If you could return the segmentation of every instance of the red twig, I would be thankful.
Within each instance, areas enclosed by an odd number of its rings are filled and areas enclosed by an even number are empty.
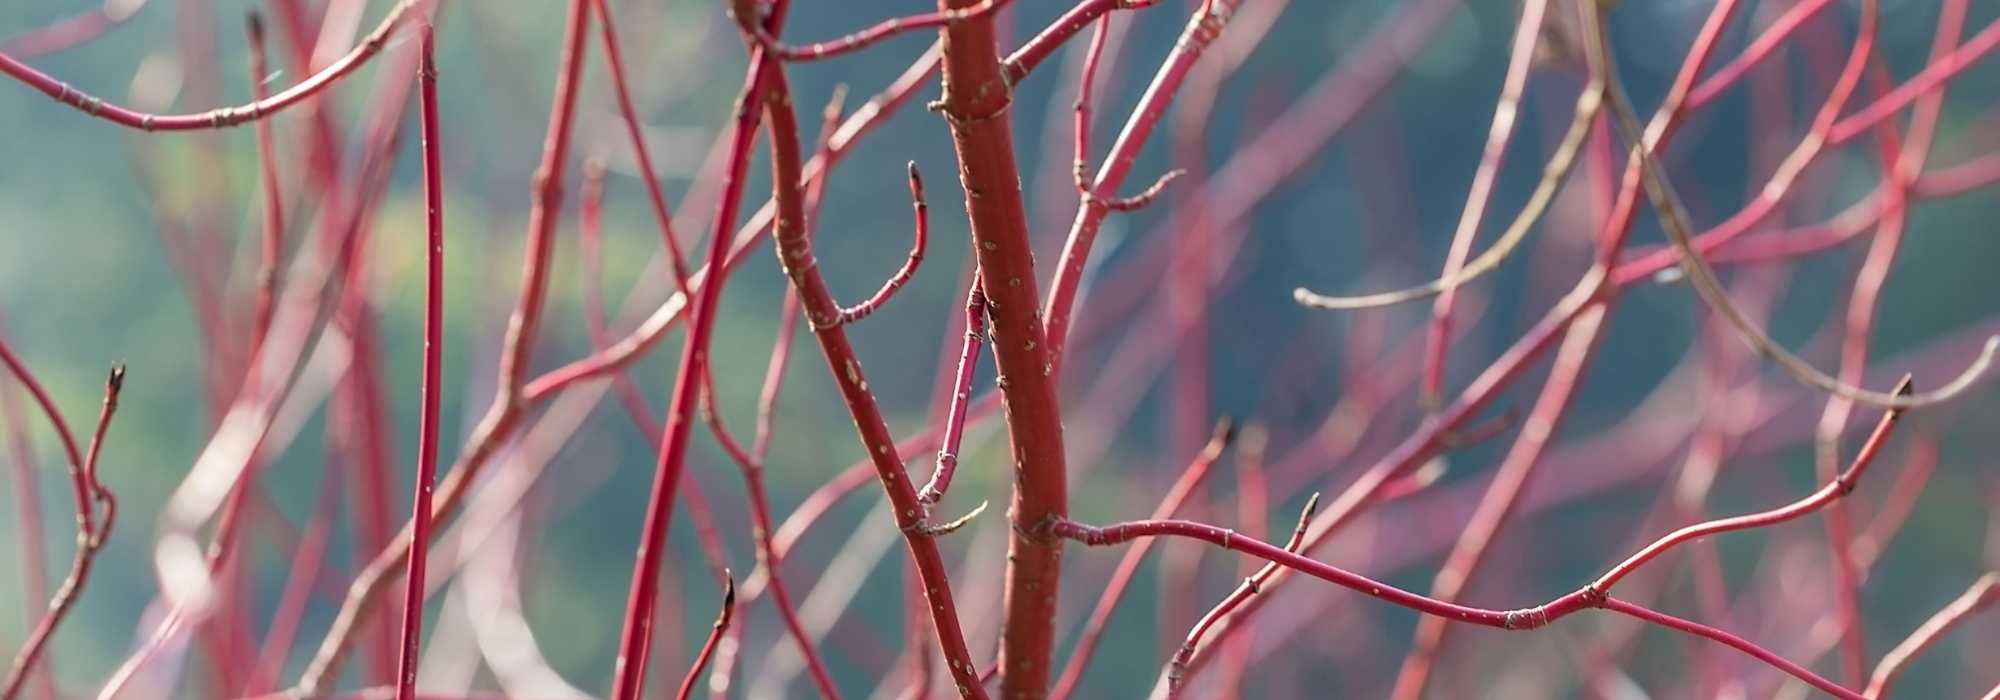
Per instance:
[[[601,290],[602,248],[602,206],[604,169],[602,163],[593,159],[585,163],[579,205],[580,268],[584,288],[585,320],[593,347],[601,348],[609,342]],[[688,513],[695,529],[701,552],[712,569],[719,573],[726,568],[728,557],[706,495],[697,478],[690,478],[686,484]],[[658,449],[660,436],[654,432],[660,424],[629,374],[621,370],[613,373],[611,381],[628,418],[654,449]]]
[[[1864,695],[1870,699],[1880,700],[1907,663],[1971,616],[2000,602],[2000,574],[1988,572],[1975,581],[1963,594],[1928,619],[1881,659],[1871,675]]]
[[[1603,304],[1587,310],[1571,324],[1542,391],[1521,432],[1505,458],[1445,562],[1433,580],[1430,597],[1450,601],[1459,599],[1518,503],[1566,410],[1594,349],[1608,309]],[[1405,659],[1390,697],[1414,700],[1421,698],[1447,633],[1445,618],[1427,617],[1419,622],[1410,654]]]
[[[612,344],[607,350],[550,371],[530,382],[523,390],[522,400],[532,403],[575,383],[624,367],[634,362],[666,336],[667,331],[683,319],[690,297],[677,293],[663,303],[628,336]],[[933,75],[941,58],[941,50],[935,48],[912,65],[891,85],[849,116],[832,136],[827,149],[806,165],[802,173],[807,185],[824,180],[860,138],[870,133],[895,111],[908,102]],[[775,219],[775,202],[768,202],[738,229],[730,248],[727,265],[722,268],[725,275],[743,262]],[[690,276],[691,283],[704,283],[713,271],[702,267]]]
[[[421,56],[418,75],[422,125],[422,146],[427,236],[426,301],[418,464],[415,482],[412,521],[412,544],[408,560],[398,673],[397,700],[414,700],[421,633],[425,578],[437,462],[443,342],[443,200],[436,81],[437,76],[432,28],[427,24],[421,28]]]
[[[1847,689],[1744,638],[1723,630],[1676,617],[1614,598],[1606,598],[1600,606],[1605,609],[1627,615],[1654,624],[1713,640],[1741,651],[1838,698],[1845,700],[1867,700],[1864,696]]]
[[[1942,90],[1927,94],[1917,107],[1909,128],[1909,144],[1902,144],[1893,125],[1879,129],[1883,168],[1887,175],[1885,217],[1871,242],[1868,253],[1852,287],[1841,348],[1840,380],[1850,385],[1858,384],[1865,369],[1878,298],[1896,259],[1908,220],[1907,205],[1909,184],[1921,170],[1940,116],[1944,94]],[[1836,595],[1843,623],[1840,644],[1842,668],[1848,683],[1863,681],[1866,652],[1860,606],[1860,577],[1853,557],[1851,516],[1845,504],[1835,503],[1827,511],[1826,525],[1836,578]],[[1843,396],[1832,396],[1825,405],[1817,432],[1815,465],[1820,480],[1832,479],[1839,467],[1838,437],[1846,427],[1855,402]],[[1929,59],[1934,62],[1953,49],[1961,34],[1967,3],[1961,1],[1944,3]],[[1863,7],[1863,32],[1873,32],[1876,8],[1871,2]]]
[[[1019,48],[1007,56],[1004,68],[1007,81],[1011,84],[1017,84],[1081,30],[1109,12],[1119,9],[1140,9],[1157,4],[1160,0],[1086,0],[1078,3]]]
[[[797,183],[802,181],[798,131],[782,69],[773,64],[767,71],[772,97],[765,101],[771,124],[774,200],[778,203],[774,232],[780,264],[799,294],[802,311],[809,322],[876,472],[884,487],[923,585],[936,639],[946,659],[947,668],[963,696],[984,698],[961,631],[943,560],[932,536],[925,531],[916,492],[903,468],[882,414],[867,386],[858,361],[841,325],[826,323],[837,316],[839,310],[821,276],[806,234],[804,206]]]
[[[366,63],[385,46],[388,39],[418,0],[404,0],[393,7],[376,28],[348,53],[305,80],[273,96],[242,105],[220,108],[193,114],[155,114],[136,111],[108,102],[39,71],[5,53],[0,53],[0,72],[90,116],[128,127],[148,131],[168,131],[217,129],[262,119],[316,95]]]
[[[1049,694],[1052,700],[1068,698],[1079,682],[1112,616],[1151,547],[1151,540],[1139,542],[1125,551],[1094,606],[1062,671]],[[1235,428],[1229,421],[1220,423],[1205,447],[1179,476],[1154,510],[1151,517],[1155,519],[1171,518],[1202,483],[1235,436]]]
[[[1244,601],[1259,594],[1262,586],[1280,567],[1274,563],[1267,563],[1247,578],[1222,601],[1208,611],[1188,632],[1184,641],[1175,653],[1163,675],[1166,681],[1168,698],[1178,698],[1184,688],[1188,667],[1198,644],[1214,624],[1229,614]],[[1307,526],[1319,503],[1319,493],[1314,493],[1308,500],[1283,550],[1296,554],[1304,539]]]
[[[888,279],[880,289],[867,299],[851,307],[841,309],[838,316],[838,323],[851,323],[862,319],[872,314],[888,301],[914,274],[923,260],[928,238],[928,210],[920,174],[914,161],[908,163],[908,176],[915,222],[912,248],[905,263]]]
[[[886,19],[868,28],[833,40],[800,46],[785,45],[767,31],[755,31],[753,35],[765,50],[781,60],[791,62],[816,61],[858,51],[899,34],[937,28],[988,15],[1007,5],[1011,0],[982,0],[978,4],[958,9],[942,9],[936,12]]]
[[[1261,539],[1269,538],[1265,522],[1269,509],[1269,488],[1265,464],[1268,435],[1262,426],[1252,425],[1247,430],[1238,453],[1238,510],[1246,533]],[[1242,694],[1241,684],[1250,666],[1252,636],[1247,628],[1234,639],[1224,651],[1222,666],[1217,672],[1216,689],[1223,696],[1236,697]],[[1249,561],[1242,568],[1252,576],[1261,567],[1251,570]]]
[[[1548,0],[1529,0],[1522,4],[1501,93],[1496,102],[1484,148],[1453,235],[1441,277],[1447,279],[1455,277],[1464,266],[1481,223],[1515,126],[1521,98],[1544,28],[1544,17],[1549,5]],[[1429,409],[1437,408],[1443,383],[1444,367],[1452,332],[1452,313],[1455,302],[1455,288],[1446,287],[1434,302],[1425,350],[1424,371],[1419,389],[1421,402]]]
[[[17,695],[39,656],[87,583],[96,555],[110,534],[115,519],[116,503],[112,494],[97,477],[96,462],[102,442],[116,408],[125,370],[124,364],[114,364],[106,384],[103,406],[87,453],[79,454],[74,436],[40,383],[4,342],[0,339],[0,360],[34,399],[55,430],[71,462],[69,470],[78,516],[77,548],[68,574],[14,658],[0,692],[0,699],[11,700]],[[97,516],[97,508],[102,508],[101,521]]]
[[[1469,607],[1409,592],[1215,525],[1179,520],[1139,520],[1096,528],[1064,519],[1051,520],[1042,526],[1050,534],[1094,546],[1113,545],[1141,538],[1170,536],[1200,540],[1227,549],[1241,552],[1424,614],[1460,622],[1508,630],[1536,629],[1581,610],[1602,608],[1725,643],[1838,697],[1856,699],[1863,697],[1732,633],[1673,617],[1608,596],[1617,581],[1672,547],[1692,539],[1725,532],[1772,525],[1803,516],[1850,492],[1897,424],[1901,411],[1891,408],[1840,480],[1802,499],[1775,509],[1692,525],[1658,539],[1583,588],[1534,607],[1506,610]],[[1907,393],[1907,379],[1899,390]]]
[[[589,15],[587,0],[571,0],[566,13],[560,64],[540,163],[535,175],[520,289],[502,342],[497,395],[436,491],[432,518],[441,519],[454,512],[479,472],[519,423],[529,398],[523,389],[532,348],[540,326],[546,298],[554,235],[563,193],[562,172],[567,161]],[[314,695],[325,681],[336,674],[348,650],[357,624],[380,602],[378,596],[407,562],[411,540],[409,527],[376,555],[356,578],[335,620],[296,688],[302,695]]]
[[[606,62],[621,117],[631,141],[640,179],[644,184],[650,205],[659,225],[662,239],[677,282],[684,293],[688,290],[689,276],[684,255],[680,247],[672,223],[672,213],[658,184],[656,171],[644,135],[642,126],[632,102],[625,74],[622,53],[607,0],[590,0],[600,20],[600,32],[606,55]]]
[[[1098,19],[1086,52],[1077,86],[1077,95],[1074,105],[1074,160],[1072,174],[1075,188],[1085,200],[1113,211],[1126,212],[1146,207],[1174,180],[1184,175],[1186,171],[1178,169],[1167,172],[1139,194],[1128,197],[1108,197],[1095,190],[1090,181],[1089,152],[1089,138],[1093,119],[1091,115],[1091,102],[1095,86],[1097,69],[1110,29],[1111,15],[1107,14]]]
[[[778,336],[760,395],[757,432],[753,438],[754,452],[745,450],[725,429],[716,408],[711,404],[705,411],[707,420],[725,451],[739,467],[745,482],[753,535],[756,542],[758,570],[763,574],[769,591],[789,634],[794,638],[810,676],[822,698],[836,698],[840,696],[810,634],[800,620],[794,603],[780,571],[782,557],[772,539],[772,521],[764,476],[764,456],[770,437],[771,420],[775,412],[791,337],[791,327],[796,321],[796,301],[788,294],[786,305],[793,313],[781,314]],[[706,396],[714,397],[714,389],[711,383],[706,390]]]
[[[692,697],[692,693],[704,669],[715,652],[719,642],[731,626],[736,605],[736,588],[733,576],[725,570],[725,582],[720,610],[709,634],[699,652],[692,666],[683,680],[675,696],[677,700],[687,700]]]
[[[987,301],[979,280],[975,277],[965,305],[965,330],[943,428],[932,476],[919,492],[918,501],[927,507],[936,505],[944,496],[955,474],[971,396],[971,381],[977,367],[980,347],[986,336]]]
[[[697,401],[702,392],[711,337],[722,284],[705,284],[696,295],[669,408],[628,599],[611,695],[618,700],[635,700],[643,692],[661,558],[682,472]],[[770,67],[776,63],[763,49],[753,49],[743,88],[736,101],[721,201],[713,227],[706,268],[720,271],[726,264],[730,240],[725,234],[736,221],[747,170],[766,94],[781,78]],[[781,26],[789,3],[778,0],[764,18],[752,17],[754,4],[742,1],[732,6],[745,27],[761,22],[767,32]],[[780,184],[795,187],[796,177]]]
[[[1226,18],[1240,4],[1235,0],[1206,1],[1191,16],[1171,54],[1164,61],[1111,148],[1109,155],[1091,182],[1087,192],[1115,191],[1124,181],[1143,146],[1202,53],[1219,34]],[[1052,366],[1060,365],[1075,299],[1092,243],[1110,209],[1100,198],[1083,197],[1085,206],[1080,207],[1067,237],[1044,314]]]
[[[1812,494],[1785,506],[1746,515],[1717,519],[1686,526],[1656,540],[1610,569],[1593,583],[1591,588],[1607,592],[1623,578],[1666,551],[1688,541],[1728,532],[1774,525],[1811,513],[1849,494],[1874,460],[1901,417],[1902,410],[1892,409],[1885,414],[1846,470]],[[1910,393],[1910,380],[1906,376],[1898,385],[1895,393],[1902,395]]]
[[[550,371],[523,386],[515,373],[503,372],[502,392],[473,432],[438,489],[436,513],[449,514],[457,508],[470,485],[520,423],[525,410],[575,383],[628,366],[665,336],[687,309],[688,296],[676,293],[635,330],[606,351]],[[405,563],[409,538],[401,535],[379,552],[350,584],[347,597],[296,689],[308,695],[337,670],[353,643],[358,625],[381,601],[380,595]],[[823,179],[860,138],[870,133],[913,96],[937,68],[941,53],[935,48],[910,66],[895,82],[848,118],[833,136],[826,158],[815,159],[806,169],[809,179]],[[523,263],[523,283],[503,350],[503,358],[528,351],[525,344],[539,323],[548,262],[546,218],[531,211],[529,253]],[[551,131],[545,144],[543,172],[553,172],[566,154],[572,109],[561,108],[562,98],[578,82],[566,67],[558,84],[557,107],[552,108]],[[769,202],[736,232],[724,273],[741,263],[775,217],[776,205]],[[540,178],[548,187],[537,186],[537,207],[552,208],[560,194],[560,180]],[[580,51],[581,45],[565,34],[565,56]],[[701,269],[692,274],[693,281],[703,281],[711,270]],[[565,66],[580,66],[580,61],[566,60]],[[785,530],[781,526],[778,538],[782,546]]]

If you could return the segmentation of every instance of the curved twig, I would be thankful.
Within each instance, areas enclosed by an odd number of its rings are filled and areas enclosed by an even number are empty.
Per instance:
[[[1007,5],[1012,0],[985,0],[978,5],[916,15],[896,17],[882,21],[870,27],[832,40],[798,46],[782,44],[777,38],[754,22],[739,22],[742,26],[754,28],[751,35],[767,52],[781,60],[789,62],[806,62],[820,60],[858,51],[897,35],[919,30],[939,28],[954,23],[987,15]]]
[[[1926,621],[1883,657],[1874,670],[1864,693],[1868,698],[1879,700],[1885,696],[1890,685],[1908,662],[1969,617],[2000,602],[2000,573],[1987,572],[1972,584],[1965,592]]]
[[[1668,238],[1678,250],[1681,268],[1706,306],[1721,316],[1755,352],[1775,362],[1785,373],[1801,383],[1821,391],[1875,407],[1903,409],[1926,406],[1950,400],[1975,384],[1986,372],[2000,348],[2000,335],[1989,338],[1978,357],[1952,380],[1929,392],[1906,396],[1869,390],[1843,381],[1825,373],[1777,343],[1734,304],[1714,272],[1695,247],[1684,205],[1649,150],[1637,144],[1642,132],[1633,111],[1613,71],[1607,71],[1607,97],[1620,132],[1639,159],[1643,183],[1660,216]]]
[[[1539,221],[1565,182],[1603,104],[1603,83],[1593,80],[1577,98],[1573,119],[1558,146],[1545,165],[1542,177],[1526,203],[1509,226],[1491,247],[1461,267],[1429,282],[1398,290],[1355,296],[1329,296],[1301,287],[1294,290],[1294,300],[1307,307],[1337,310],[1363,309],[1400,304],[1436,296],[1463,286],[1494,270],[1511,255]]]
[[[911,279],[923,261],[928,239],[928,208],[925,198],[922,180],[915,161],[909,161],[907,167],[915,223],[912,248],[905,263],[884,284],[880,289],[867,299],[851,307],[843,308],[839,311],[837,322],[843,324],[858,321],[874,313]]]
[[[717,617],[707,638],[689,671],[683,680],[675,697],[679,700],[688,700],[691,696],[698,678],[714,654],[719,642],[730,628],[734,614],[736,595],[736,588],[732,573],[725,569],[725,582],[723,597]]]
[[[135,111],[79,90],[4,53],[0,53],[0,72],[90,116],[128,127],[148,131],[170,131],[218,129],[262,119],[316,95],[365,64],[385,47],[389,37],[419,0],[403,0],[389,10],[377,27],[349,52],[305,80],[271,97],[236,106],[223,107],[192,114],[157,114]]]

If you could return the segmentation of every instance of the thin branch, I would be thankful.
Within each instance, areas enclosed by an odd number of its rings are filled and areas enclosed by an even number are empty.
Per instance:
[[[1607,571],[1592,584],[1591,588],[1601,591],[1608,591],[1626,576],[1661,554],[1683,543],[1723,533],[1768,526],[1786,522],[1811,513],[1851,493],[1874,460],[1900,420],[1904,409],[1890,409],[1883,416],[1848,468],[1835,479],[1804,498],[1774,509],[1738,516],[1711,520],[1683,527],[1652,542]],[[1909,395],[1912,381],[1906,375],[1897,385],[1897,395]]]
[[[73,462],[70,470],[79,512],[77,546],[69,573],[50,601],[47,609],[32,630],[10,666],[4,685],[0,687],[0,700],[14,700],[39,656],[84,589],[97,554],[110,534],[115,519],[116,503],[111,493],[97,477],[96,466],[102,444],[117,408],[125,372],[124,363],[113,364],[106,383],[103,404],[86,456]],[[73,459],[77,456],[74,441],[68,428],[35,378],[1,341],[0,358],[42,407]],[[103,520],[92,525],[92,503],[103,508]]]
[[[1605,304],[1591,307],[1572,323],[1552,364],[1549,376],[1523,429],[1510,448],[1445,561],[1433,579],[1430,596],[1442,600],[1458,600],[1485,559],[1493,543],[1514,512],[1522,494],[1534,476],[1543,452],[1567,411],[1578,384],[1596,348],[1608,312]],[[1428,616],[1419,622],[1410,653],[1405,657],[1390,697],[1417,700],[1422,698],[1447,633],[1444,619]]]
[[[733,576],[725,569],[725,582],[720,610],[709,634],[699,652],[692,666],[683,680],[675,696],[677,700],[689,700],[702,672],[714,654],[719,642],[731,626],[736,604],[736,588]]]
[[[1755,352],[1770,359],[1795,380],[1830,394],[1879,408],[1908,408],[1936,404],[1957,396],[1981,379],[2000,347],[2000,335],[1989,338],[1978,357],[1957,376],[1934,391],[1905,396],[1868,390],[1830,376],[1778,344],[1759,328],[1732,302],[1713,270],[1695,247],[1683,204],[1648,148],[1640,146],[1641,130],[1613,70],[1607,75],[1609,96],[1615,121],[1637,155],[1646,191],[1661,214],[1664,230],[1679,252],[1681,267],[1704,303],[1721,316]],[[1848,67],[1855,78],[1872,42],[1873,10],[1863,16],[1866,26]],[[1837,109],[1854,83],[1844,72],[1842,84],[1829,104]],[[1815,143],[1822,132],[1817,127],[1806,143]]]
[[[1072,173],[1075,188],[1087,202],[1113,211],[1130,212],[1147,206],[1173,181],[1187,173],[1182,169],[1171,170],[1161,176],[1150,186],[1138,194],[1127,197],[1106,196],[1095,190],[1090,181],[1089,139],[1092,122],[1091,104],[1095,86],[1097,69],[1109,33],[1112,16],[1107,13],[1097,20],[1082,66],[1077,85],[1077,96],[1074,103],[1074,165]]]
[[[640,120],[632,100],[625,75],[622,53],[607,0],[590,0],[600,20],[600,33],[606,56],[606,63],[620,115],[631,142],[639,176],[645,187],[648,201],[660,228],[660,234],[680,292],[689,292],[689,276],[684,255],[673,227],[671,210],[661,189]]]
[[[418,465],[414,488],[412,523],[412,544],[408,560],[398,672],[397,700],[414,700],[424,604],[425,579],[437,462],[442,373],[444,244],[442,179],[433,28],[427,24],[420,28],[420,61],[418,75],[420,94],[422,145],[427,238],[426,295]]]
[[[1600,607],[1648,622],[1712,640],[1734,648],[1842,700],[1868,700],[1863,696],[1817,675],[1811,671],[1735,634],[1713,627],[1676,617],[1614,598],[1606,598]]]
[[[1962,594],[1927,620],[1881,659],[1871,675],[1864,695],[1874,700],[1881,700],[1894,680],[1908,663],[1969,617],[2000,603],[2000,573],[1986,572]]]
[[[971,383],[978,364],[979,348],[986,338],[987,302],[980,281],[975,277],[965,304],[965,330],[944,423],[943,434],[938,448],[932,476],[919,492],[918,501],[927,508],[941,501],[949,487],[955,474],[971,396]]]
[[[612,697],[618,700],[635,700],[643,694],[653,631],[654,608],[670,519],[685,466],[697,400],[704,391],[702,387],[722,284],[704,284],[696,297],[674,384],[628,597],[615,667]],[[764,51],[754,49],[744,86],[735,103],[734,119],[729,129],[729,146],[722,198],[714,220],[707,262],[709,270],[721,270],[726,263],[730,237],[725,235],[737,217],[751,153],[763,109],[758,108],[775,79],[768,67],[775,63]],[[765,20],[767,27],[781,26],[788,3],[778,0]]]
[[[912,248],[905,263],[872,296],[855,306],[841,309],[838,318],[839,323],[851,323],[871,315],[889,300],[915,273],[923,260],[928,239],[928,208],[925,198],[922,180],[915,161],[909,161],[907,168],[915,223]]]
[[[1352,296],[1328,296],[1302,287],[1294,290],[1294,300],[1308,307],[1339,310],[1361,309],[1395,305],[1439,296],[1463,286],[1498,268],[1518,247],[1539,221],[1564,185],[1590,132],[1603,103],[1602,83],[1593,79],[1578,96],[1570,125],[1544,167],[1542,175],[1524,206],[1491,247],[1462,266],[1426,283],[1398,290]]]
[[[770,95],[761,101],[769,115],[773,172],[773,200],[778,204],[773,231],[780,265],[790,280],[862,442],[887,495],[923,587],[936,639],[951,675],[962,696],[985,699],[964,640],[943,561],[934,538],[920,529],[923,521],[917,495],[899,458],[891,435],[842,326],[824,322],[838,316],[839,309],[828,290],[813,255],[805,219],[805,205],[799,185],[803,181],[797,121],[782,67],[774,62],[765,64],[761,50],[753,50],[753,66],[760,82],[768,82]]]
[[[1122,9],[1140,9],[1156,5],[1160,0],[1085,0],[1075,5],[1018,49],[1009,54],[1004,61],[1004,76],[1009,84],[1019,84],[1031,72],[1070,40],[1077,33],[1111,11]]]
[[[0,72],[88,115],[127,127],[147,131],[172,131],[217,129],[263,119],[320,93],[366,63],[385,46],[390,35],[405,19],[410,9],[418,4],[418,0],[403,0],[391,8],[375,29],[349,52],[305,80],[273,96],[245,104],[189,114],[155,114],[135,111],[106,101],[39,71],[5,53],[0,53]]]
[[[1245,578],[1241,584],[1201,618],[1188,633],[1185,640],[1176,652],[1163,674],[1168,688],[1168,698],[1178,698],[1184,689],[1189,664],[1199,643],[1213,625],[1230,613],[1244,601],[1257,595],[1264,584],[1280,567],[1274,563],[1267,563],[1250,576]],[[1316,491],[1309,498],[1292,533],[1283,547],[1284,551],[1296,554],[1303,543],[1308,525],[1319,504],[1320,496]]]
[[[936,12],[896,17],[882,21],[870,27],[832,40],[799,46],[785,45],[768,31],[759,29],[751,34],[766,51],[782,60],[789,62],[804,62],[821,60],[861,50],[887,39],[908,32],[939,28],[987,15],[1007,5],[1011,0],[982,0],[979,4],[963,8],[945,9]],[[745,26],[755,26],[755,22],[740,22]]]
[[[1094,606],[1063,669],[1048,696],[1052,700],[1063,700],[1069,697],[1080,681],[1099,644],[1112,616],[1151,547],[1151,540],[1137,543],[1125,551]],[[1156,519],[1171,518],[1202,483],[1234,438],[1236,431],[1232,422],[1225,420],[1218,424],[1207,445],[1181,473],[1155,508],[1151,517]]]
[[[560,62],[540,161],[534,179],[520,286],[502,343],[496,396],[438,487],[432,517],[441,521],[457,510],[474,480],[517,427],[531,398],[524,386],[530,358],[544,311],[555,231],[563,192],[563,171],[567,162],[589,20],[587,0],[572,0],[566,10]],[[368,563],[356,577],[332,625],[294,690],[305,696],[316,694],[327,680],[336,676],[362,619],[380,603],[380,595],[407,563],[412,534],[408,526]]]
[[[757,570],[765,577],[766,585],[788,633],[797,645],[810,677],[821,696],[827,698],[840,697],[831,675],[810,634],[804,626],[780,571],[782,558],[772,538],[772,519],[764,476],[764,453],[770,438],[771,418],[774,414],[791,336],[791,326],[795,324],[797,303],[788,296],[787,306],[793,313],[781,313],[777,339],[759,401],[759,420],[752,453],[743,449],[728,433],[712,404],[706,412],[708,422],[724,450],[738,466],[744,480],[757,556]],[[716,394],[711,384],[704,393],[711,398]]]

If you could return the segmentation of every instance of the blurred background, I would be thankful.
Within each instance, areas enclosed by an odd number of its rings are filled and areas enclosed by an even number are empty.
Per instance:
[[[1485,141],[1519,9],[1516,2],[1247,1],[1138,162],[1129,192],[1174,166],[1192,171],[1150,208],[1110,218],[1096,247],[1063,378],[1073,515],[1088,523],[1143,517],[1225,416],[1260,442],[1269,507],[1242,513],[1240,463],[1257,455],[1246,438],[1182,514],[1282,539],[1310,492],[1336,493],[1422,421],[1416,374],[1430,303],[1354,312],[1309,311],[1291,301],[1295,286],[1344,295],[1404,287],[1438,274]],[[234,381],[213,368],[240,362],[261,221],[253,130],[147,135],[91,119],[11,81],[0,85],[0,329],[80,431],[91,424],[108,364],[130,363],[122,408],[101,458],[104,481],[121,497],[119,526],[49,656],[65,694],[90,697],[162,615],[150,558],[162,505],[212,435]],[[1776,506],[1813,489],[1813,431],[1825,400],[1764,363],[1718,372],[1742,347],[1713,327],[1686,283],[1642,280],[1622,298],[1522,505],[1462,598],[1489,607],[1521,607],[1573,590],[1647,539],[1688,521],[1666,509],[1699,433],[1719,430],[1727,446],[1705,506],[1718,515]],[[606,694],[655,451],[609,394],[584,409],[517,509],[431,600],[422,686],[450,695],[503,688],[494,673],[536,666],[489,642],[527,638],[490,622],[516,606],[545,665],[581,693]],[[437,17],[447,225],[444,464],[492,400],[497,350],[514,297],[563,21],[563,2],[441,2]],[[938,96],[934,78],[850,152],[826,188],[816,247],[837,297],[854,303],[903,261],[911,230],[903,162],[929,172],[933,235],[924,267],[898,297],[852,332],[869,381],[899,437],[934,421],[956,347],[970,257],[948,128],[920,104]],[[1871,662],[2000,559],[2000,473],[1993,464],[1998,399],[1989,381],[1949,404],[1916,412],[1850,503],[1864,525],[1907,507],[1900,529],[1885,519],[1861,600]],[[1454,628],[1431,686],[1433,697],[1697,697],[1728,678],[1747,697],[1802,693],[1771,670],[1701,641],[1588,613],[1533,634]],[[1933,388],[1971,361],[1982,338],[2000,330],[1998,188],[1916,201],[1874,324],[1868,386],[1881,389],[1906,370]],[[718,2],[612,0],[636,99],[687,250],[705,251],[712,213],[712,152],[741,81],[746,52]],[[1854,40],[1860,3],[1843,0],[1815,16],[1769,62],[1686,121],[1665,162],[1702,230],[1741,210],[1804,133]],[[867,483],[801,538],[783,569],[843,691],[893,698],[903,689],[907,569],[878,487]],[[242,605],[260,636],[278,603],[303,531],[324,496],[342,509],[282,678],[296,679],[362,561],[354,426],[321,401],[270,458],[244,539]],[[533,355],[536,374],[589,354],[584,285],[601,285],[620,334],[665,298],[658,238],[593,32],[567,184],[575,194],[584,158],[606,162],[603,275],[581,278],[575,195],[564,204],[546,323]],[[152,0],[88,44],[23,60],[82,89],[144,110],[189,112],[251,99],[243,0]],[[1727,628],[1831,675],[1840,669],[1812,629],[1833,599],[1820,519],[1717,539],[1726,621],[1706,618],[1686,553],[1670,555],[1626,585],[1664,610]],[[1386,696],[1417,616],[1328,585],[1286,586],[1259,620],[1243,692],[1254,697]],[[1547,310],[1585,270],[1623,152],[1600,133],[1522,252],[1466,292],[1444,384],[1453,397]],[[413,107],[364,253],[392,476],[387,512],[404,519],[415,465],[423,283],[423,208]],[[1440,456],[1438,480],[1359,519],[1317,557],[1424,591],[1517,432],[1503,417],[1532,406],[1546,360],[1502,393],[1482,422],[1503,430]],[[1194,543],[1163,543],[1143,567],[1077,697],[1140,697],[1200,613],[1237,584],[1243,563]],[[1872,229],[1820,253],[1728,266],[1723,275],[1745,304],[1765,306],[1773,336],[1821,368],[1838,367],[1842,316]],[[1072,104],[1084,37],[1018,86],[1012,116],[1044,288],[1078,202],[1071,180]],[[994,652],[1010,484],[1003,426],[989,419],[969,432],[947,512],[990,500],[995,508],[943,542],[976,659]],[[771,503],[778,519],[864,454],[815,347],[800,334],[768,460]],[[0,391],[15,427],[0,484],[0,569],[24,562],[23,474],[36,484],[49,591],[74,548],[65,460],[47,423],[9,380]],[[725,288],[714,356],[720,407],[739,435],[748,435],[786,282],[763,243]],[[1518,129],[1476,249],[1484,249],[1529,195],[1582,87],[1582,65],[1554,48],[1529,76]],[[1642,113],[1656,106],[1711,3],[1626,1],[1606,15],[1624,79]],[[1188,2],[1119,14],[1100,76],[1092,158],[1099,160],[1187,19]],[[651,687],[672,688],[708,630],[721,590],[681,509],[664,590],[680,613],[661,622]],[[1755,236],[1796,235],[1867,199],[1884,173],[1872,133],[1827,151]],[[1952,81],[1927,169],[1946,169],[2000,151],[2000,61],[1985,59]],[[842,83],[849,111],[891,83],[932,41],[917,34],[790,71],[804,126]],[[1901,697],[1969,697],[2000,683],[2000,620],[1978,617],[1910,667]],[[745,634],[733,697],[800,697],[812,693],[774,611],[764,601],[741,609]],[[1923,68],[1940,13],[1938,0],[1883,0],[1879,75],[1864,80],[1857,106]],[[690,458],[739,582],[756,565],[739,472],[701,431]],[[929,7],[918,0],[794,1],[786,38],[818,41]],[[222,697],[202,644],[171,646],[128,697]],[[305,240],[319,215],[305,191],[307,123],[302,109],[274,118],[293,241]],[[1121,551],[1073,546],[1067,557],[1059,663]],[[393,58],[415,47],[399,33],[388,52],[329,93],[352,150]],[[0,8],[0,39],[97,9],[87,0],[15,0]],[[14,574],[0,576],[0,648],[12,655],[43,606]],[[681,342],[677,330],[628,372],[656,413],[666,401]],[[1745,2],[1710,66],[1728,62],[1793,3]],[[1016,0],[1001,21],[1009,48],[1038,32],[1070,3]],[[331,0],[306,6],[367,32],[390,2]],[[272,32],[273,89],[299,81],[283,33]],[[2000,19],[2000,2],[1972,1],[1967,36]],[[1879,414],[1858,408],[1843,443],[1850,453]],[[1628,249],[1666,242],[1646,211]],[[747,205],[769,193],[761,144]],[[348,688],[378,673],[362,653],[349,665]],[[203,294],[223,298],[224,315],[205,318]]]

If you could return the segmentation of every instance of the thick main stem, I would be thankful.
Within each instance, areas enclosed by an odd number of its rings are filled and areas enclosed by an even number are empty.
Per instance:
[[[989,302],[994,347],[1014,463],[1014,495],[1009,515],[1015,525],[1010,537],[1000,669],[1003,698],[1041,698],[1046,694],[1051,668],[1061,562],[1060,542],[1039,534],[1041,524],[1067,515],[1067,496],[1062,424],[1054,386],[1052,361],[1037,310],[1040,302],[1008,112],[1012,103],[1011,84],[1003,74],[992,17],[982,16],[949,25],[944,31],[944,94],[941,111],[950,123],[983,287]],[[952,10],[974,4],[965,0],[940,0],[940,10]]]

